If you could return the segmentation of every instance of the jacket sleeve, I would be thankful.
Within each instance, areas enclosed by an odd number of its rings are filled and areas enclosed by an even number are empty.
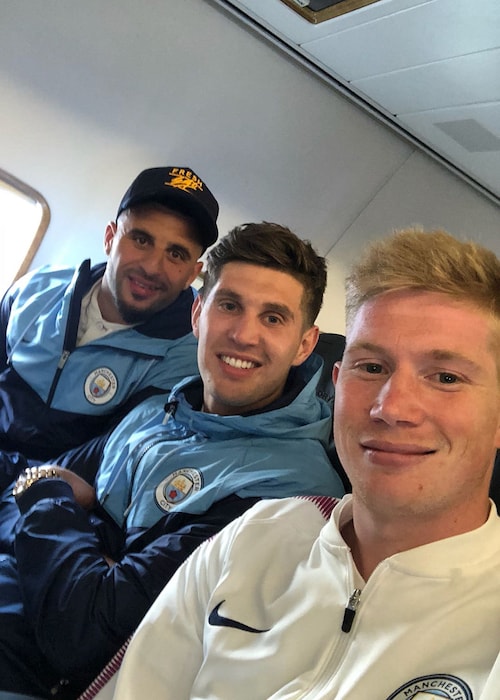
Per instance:
[[[102,551],[102,538],[86,512],[75,502],[70,485],[62,480],[37,481],[19,500],[21,515],[16,532],[16,553],[21,591],[27,618],[32,622],[39,646],[55,670],[83,687],[89,683],[134,630],[163,587],[179,566],[200,543],[210,537],[256,502],[256,498],[243,499],[231,496],[219,502],[203,515],[169,514],[147,531],[124,533],[123,538],[123,555],[119,562],[109,568]]]
[[[169,585],[163,589],[154,605],[146,615],[132,638],[118,673],[112,677],[110,687],[114,687],[114,700],[133,700],[143,696],[151,700],[188,700],[192,697],[193,685],[202,667],[204,654],[204,628],[208,603],[220,577],[238,524],[234,523],[220,535],[205,543],[181,566]]]
[[[112,429],[103,434],[92,439],[72,449],[68,450],[51,462],[76,473],[87,481],[88,483],[93,484],[102,459],[104,449]]]
[[[75,472],[92,485],[101,461],[104,448],[111,431],[105,434],[88,441],[77,447],[65,452],[57,458],[51,460],[47,463],[55,464]],[[12,486],[13,482],[21,472],[28,467],[43,464],[42,460],[29,459],[19,452],[7,452],[0,449],[0,492],[9,486]]]
[[[18,452],[6,452],[0,449],[0,492],[12,485],[14,481],[23,469],[40,464],[40,462],[33,460],[29,460],[22,454]],[[0,523],[2,522],[0,518]]]
[[[3,371],[7,365],[7,349],[6,345],[7,325],[9,320],[12,301],[10,294],[10,290],[7,290],[0,303],[0,371]]]

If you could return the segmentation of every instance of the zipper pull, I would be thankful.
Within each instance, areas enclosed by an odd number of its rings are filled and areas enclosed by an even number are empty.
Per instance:
[[[63,368],[67,361],[71,353],[67,350],[64,350],[62,353],[58,362],[57,368],[58,370]]]
[[[165,413],[165,415],[162,422],[162,426],[166,424],[170,418],[174,416],[178,405],[178,401],[176,400],[172,400],[174,401],[167,402],[164,407]]]
[[[345,608],[343,620],[341,630],[347,633],[351,630],[354,619],[354,617],[360,601],[361,590],[356,588],[350,597],[346,608]]]

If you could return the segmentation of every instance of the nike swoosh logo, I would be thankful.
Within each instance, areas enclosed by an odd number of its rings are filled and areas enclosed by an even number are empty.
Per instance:
[[[246,625],[236,620],[222,616],[218,612],[221,606],[225,602],[224,600],[214,607],[210,614],[208,621],[210,625],[214,626],[229,627],[252,633],[261,633],[269,631],[269,629],[257,629]]]

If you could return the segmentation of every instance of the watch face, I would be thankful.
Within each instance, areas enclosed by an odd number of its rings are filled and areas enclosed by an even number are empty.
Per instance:
[[[28,474],[30,474],[30,470],[26,469],[25,471],[21,473],[15,483],[13,491],[13,495],[17,498],[20,494],[24,492],[26,483],[28,479]]]

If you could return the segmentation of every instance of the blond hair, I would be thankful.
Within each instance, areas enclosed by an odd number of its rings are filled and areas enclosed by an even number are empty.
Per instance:
[[[346,323],[348,328],[361,305],[368,300],[385,292],[409,289],[444,293],[457,300],[467,301],[492,314],[496,319],[500,320],[500,260],[491,250],[470,241],[460,241],[444,230],[425,231],[419,226],[393,232],[391,236],[370,245],[352,269],[346,280]]]

